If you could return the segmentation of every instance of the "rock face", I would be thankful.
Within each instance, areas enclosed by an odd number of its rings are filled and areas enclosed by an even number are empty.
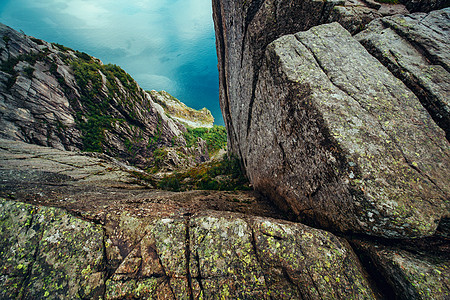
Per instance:
[[[290,299],[305,296],[311,299],[320,297],[343,299],[373,299],[373,295],[351,248],[331,234],[302,225],[271,219],[210,212],[196,214],[188,218],[180,216],[162,217],[151,216],[135,217],[126,212],[118,216],[105,215],[103,227],[74,217],[62,209],[41,207],[15,202],[0,200],[2,261],[2,299],[19,297],[56,299],[60,297],[92,299],[162,298],[166,299],[207,298],[227,298]],[[120,232],[110,226],[115,222],[121,222]]]
[[[142,90],[132,78],[116,65],[103,65],[101,61],[88,55],[57,44],[52,44],[19,33],[0,23],[0,91],[0,137],[10,139],[18,140],[59,149],[93,151],[105,153],[143,167],[148,167],[153,156],[154,150],[162,147],[175,145],[186,146],[182,133],[185,129],[183,125],[167,116],[163,108],[155,102],[151,95]],[[206,110],[202,113],[211,117],[210,112]]]
[[[448,9],[428,14],[388,17],[376,21],[357,37],[377,52],[390,58],[388,68],[398,70],[393,74],[338,23],[317,26],[294,35],[288,35],[331,19],[321,14],[310,14],[291,3],[289,9],[273,10],[270,1],[253,1],[242,7],[236,1],[216,1],[214,6],[221,89],[221,103],[229,134],[230,150],[241,157],[248,176],[255,188],[267,195],[281,207],[296,214],[299,220],[341,232],[358,232],[391,238],[407,238],[433,235],[440,221],[450,216],[449,195],[450,148],[443,130],[437,126],[421,102],[429,109],[435,120],[444,128],[449,96],[446,65],[448,61]],[[386,26],[399,35],[386,42],[376,37]],[[270,18],[287,14],[282,20],[299,20],[285,23],[272,22]],[[420,55],[415,58],[416,44],[408,46],[408,39],[420,44]],[[409,78],[406,85],[418,87],[412,91],[395,76]],[[313,2],[327,12],[328,2]],[[424,59],[428,65],[420,65]],[[428,96],[415,95],[422,92]]]
[[[450,10],[432,11],[428,14],[418,13],[406,16],[396,16],[384,18],[371,23],[366,30],[354,37],[363,44],[367,50],[386,66],[396,77],[400,79],[411,89],[431,115],[435,121],[445,132],[448,140],[450,140],[450,47],[448,43],[450,39]],[[415,46],[414,43],[420,43],[420,47]]]
[[[208,109],[204,108],[200,110],[196,110],[186,106],[186,105],[165,91],[158,92],[153,90],[149,92],[152,97],[156,103],[160,104],[164,109],[164,111],[177,121],[181,122],[181,123],[193,128],[203,127],[204,128],[213,128],[214,118],[211,113]]]

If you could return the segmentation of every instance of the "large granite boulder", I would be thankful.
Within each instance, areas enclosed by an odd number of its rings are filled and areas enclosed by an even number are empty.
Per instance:
[[[252,113],[253,117],[246,143],[241,146],[241,153],[246,161],[247,174],[256,188],[276,199],[281,199],[300,217],[325,227],[346,231],[357,231],[388,237],[424,236],[433,234],[441,218],[449,216],[448,200],[450,183],[448,178],[450,151],[449,145],[442,131],[438,128],[412,92],[375,59],[344,29],[336,23],[314,27],[309,31],[282,37],[268,46],[256,90]]]
[[[286,34],[291,34],[309,29],[314,26],[328,22],[337,21],[350,31],[355,33],[361,31],[367,23],[383,16],[409,12],[401,5],[379,4],[375,5],[367,4],[374,1],[364,1],[354,0],[350,1],[332,0],[317,1],[315,0],[297,1],[284,0],[280,1],[268,0],[231,1],[213,0],[213,14],[215,27],[218,58],[220,103],[228,133],[230,150],[237,154],[241,151],[240,147],[246,143],[247,133],[253,117],[252,110],[255,94],[255,90],[265,49],[269,43]]]
[[[255,8],[254,17],[242,36],[237,34],[244,28],[236,17],[240,14],[248,17],[251,11],[218,1],[215,13],[221,89],[221,102],[230,137],[230,150],[240,156],[250,180],[256,189],[267,195],[283,209],[294,213],[300,221],[343,232],[357,232],[391,238],[420,237],[433,235],[441,220],[449,217],[449,194],[450,148],[444,132],[435,123],[414,93],[375,58],[338,23],[316,26],[307,31],[281,37],[267,46],[265,42],[296,28],[312,26],[320,19],[304,24],[311,16],[293,7],[282,11],[290,17],[300,17],[294,26],[267,26],[269,1]],[[420,53],[431,53],[433,70],[425,74],[412,70],[419,76],[425,77],[423,86],[434,86],[427,101],[421,97],[422,103],[430,102],[437,103],[445,124],[446,101],[448,97],[446,76],[441,77],[442,85],[436,77],[446,72],[448,39],[444,28],[448,25],[447,10],[421,15],[387,17],[375,22],[391,25],[400,36],[408,36],[427,50]],[[399,52],[401,68],[419,69],[417,61],[407,64],[408,56]],[[359,36],[360,41],[375,36],[371,26]],[[262,37],[252,40],[253,32],[259,32]],[[384,43],[384,54],[391,43]],[[265,22],[258,21],[260,14]]]

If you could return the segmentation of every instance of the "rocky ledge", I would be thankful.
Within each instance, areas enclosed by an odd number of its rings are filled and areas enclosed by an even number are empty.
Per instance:
[[[275,299],[378,299],[397,296],[402,299],[443,299],[449,295],[449,281],[448,247],[444,239],[416,240],[412,249],[407,240],[396,244],[353,237],[338,236],[328,232],[290,221],[266,199],[249,192],[192,191],[179,193],[149,189],[139,178],[139,170],[119,162],[107,156],[64,151],[0,138],[0,299],[62,299]],[[434,250],[430,253],[430,244]]]

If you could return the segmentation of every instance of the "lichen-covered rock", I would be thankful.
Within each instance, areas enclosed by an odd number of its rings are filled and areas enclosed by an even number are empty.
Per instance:
[[[104,286],[104,275],[105,259],[103,251],[103,232],[100,227],[74,217],[60,209],[40,207],[0,199],[1,223],[1,275],[1,299],[26,298],[24,299],[38,298],[58,299],[62,297],[69,298],[100,298]]]
[[[428,14],[418,13],[405,16],[398,16],[388,17],[374,21],[362,32],[354,37],[365,46],[367,50],[388,68],[393,74],[404,82],[416,95],[429,112],[438,125],[446,131],[447,140],[450,140],[450,48],[449,42],[450,38],[450,8],[434,11]]]
[[[337,5],[332,9],[328,18],[327,22],[338,22],[351,33],[354,34],[364,29],[367,24],[376,19],[386,16],[401,14],[407,14],[410,12],[401,4],[394,4],[380,3],[370,0],[362,1],[364,0],[349,0]]]
[[[450,264],[447,256],[431,256],[425,255],[420,251],[416,254],[397,248],[373,244],[368,242],[359,241],[355,243],[358,251],[362,251],[373,266],[375,266],[379,277],[386,281],[395,295],[397,299],[448,299],[450,296]]]
[[[246,1],[232,0],[213,0],[213,13],[216,36],[216,45],[218,57],[219,81],[219,93],[222,112],[227,129],[229,141],[228,145],[232,153],[239,155],[241,145],[245,145],[248,131],[253,117],[252,109],[255,96],[255,90],[259,75],[259,70],[262,64],[265,49],[270,43],[281,36],[307,30],[316,25],[336,21],[352,32],[356,33],[363,29],[365,25],[374,19],[383,16],[407,12],[403,5],[380,4],[375,6],[368,5],[368,1],[350,0],[352,1],[330,0],[318,1],[314,0],[300,1],[280,0],[250,0]]]
[[[128,297],[150,297],[165,290],[169,299],[189,299],[191,295],[195,299],[229,299],[246,298],[269,299],[288,299],[297,298],[314,299],[318,297],[340,299],[374,299],[373,293],[355,255],[347,243],[324,231],[313,229],[301,224],[259,217],[250,217],[237,214],[208,211],[195,214],[191,216],[177,216],[158,218],[144,226],[140,226],[143,237],[134,247],[106,283],[106,299],[122,299]]]
[[[344,231],[358,231],[386,237],[416,237],[432,235],[441,219],[449,216],[449,167],[450,147],[442,131],[433,121],[412,92],[376,60],[344,29],[337,23],[315,26],[308,31],[282,37],[268,46],[257,84],[252,112],[252,120],[245,143],[240,143],[240,152],[250,179],[255,187],[297,214],[302,219],[315,224]]]
[[[0,199],[0,232],[1,260],[0,299],[65,298],[100,299],[233,299],[242,298],[273,299],[290,299],[294,298],[313,299],[317,297],[339,299],[374,299],[374,295],[358,260],[348,244],[330,233],[308,227],[304,225],[270,218],[258,217],[227,212],[202,211],[191,215],[182,214],[175,208],[160,216],[158,211],[134,217],[130,209],[118,214],[108,214],[98,221],[100,225],[74,217],[63,209],[38,206]],[[162,211],[168,208],[161,204]]]

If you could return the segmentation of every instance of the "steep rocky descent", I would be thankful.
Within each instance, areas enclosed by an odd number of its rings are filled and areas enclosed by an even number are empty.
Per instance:
[[[298,215],[300,220],[334,230],[359,232],[392,238],[432,236],[440,221],[450,216],[449,193],[450,148],[443,132],[435,124],[414,94],[375,59],[344,29],[336,23],[314,27],[308,31],[282,37],[266,47],[266,43],[276,36],[327,21],[291,4],[287,10],[280,1],[276,6],[270,1],[253,1],[242,7],[235,1],[216,1],[214,7],[219,63],[221,105],[228,130],[231,151],[239,155],[254,187],[267,195],[281,207]],[[396,25],[396,32],[400,32],[429,50],[436,58],[430,63],[444,65],[433,61],[448,61],[444,45],[448,43],[444,26],[448,26],[447,9],[426,18],[424,23],[414,21],[425,19],[423,14],[417,17],[396,17],[381,19]],[[432,28],[436,42],[420,43],[426,29],[419,30],[420,26]],[[283,19],[295,18],[299,21],[283,23],[271,21],[271,16],[288,15]],[[442,99],[449,99],[445,87],[430,97],[433,102],[439,92]],[[326,11],[327,2],[314,2]],[[361,33],[361,38],[371,35]],[[260,38],[252,38],[257,32]]]
[[[214,118],[209,110],[205,108],[198,110],[193,109],[187,106],[179,100],[175,98],[171,95],[165,91],[158,92],[154,90],[149,92],[155,102],[159,104],[163,107],[165,112],[172,118],[178,121],[187,126],[194,128],[202,127],[209,128],[213,127]]]
[[[0,117],[0,137],[68,150],[78,150],[102,152],[142,167],[152,166],[153,150],[166,146],[178,145],[182,147],[186,145],[182,133],[185,129],[183,125],[167,116],[163,108],[154,101],[151,95],[142,90],[132,78],[116,65],[103,65],[101,61],[88,55],[57,44],[52,44],[19,33],[4,25],[0,24]],[[204,115],[210,115],[209,111],[205,110]]]
[[[449,296],[448,283],[449,274],[448,259],[442,258],[442,253],[448,253],[448,247],[441,249],[428,241],[412,240],[415,247],[419,244],[432,245],[435,256],[432,261],[426,251],[411,253],[408,248],[399,249],[409,242],[386,246],[372,241],[359,240],[354,237],[349,241],[364,259],[367,266],[378,266],[376,281],[382,291],[380,295],[347,241],[328,232],[283,220],[283,215],[266,200],[256,197],[251,192],[222,192],[200,191],[177,193],[145,189],[134,175],[138,171],[106,156],[64,151],[0,138],[0,299],[70,298],[93,299],[228,299],[247,298],[272,299],[383,299],[388,297],[402,299],[444,299]]]
[[[302,296],[313,300],[318,296],[345,299],[370,299],[374,297],[361,266],[349,244],[329,233],[279,219],[281,215],[267,201],[257,198],[248,192],[196,192],[176,193],[144,189],[138,182],[132,180],[135,169],[117,164],[105,155],[101,158],[13,141],[0,139],[0,279],[0,299],[60,298],[105,299],[153,298],[178,299],[256,297],[263,299],[282,299]]]

